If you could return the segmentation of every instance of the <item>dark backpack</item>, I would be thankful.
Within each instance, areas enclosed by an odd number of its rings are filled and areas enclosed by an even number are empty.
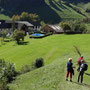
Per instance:
[[[87,71],[88,67],[87,63],[86,65],[85,63],[83,69],[85,71]]]

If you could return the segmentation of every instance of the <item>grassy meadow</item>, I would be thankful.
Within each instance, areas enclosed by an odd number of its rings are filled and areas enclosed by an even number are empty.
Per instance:
[[[10,20],[10,17],[3,14],[0,14],[0,20],[4,20],[2,19],[6,20]]]
[[[90,90],[90,69],[88,66],[88,71],[85,72],[89,74],[87,76],[85,73],[84,78],[84,83],[82,84],[78,84],[77,81],[77,73],[78,75],[77,68],[77,60],[79,56],[75,51],[73,47],[73,45],[76,45],[79,49],[84,57],[84,58],[90,67],[90,42],[89,44],[90,39],[90,35],[89,34],[85,34],[79,35],[79,34],[77,35],[54,35],[46,37],[42,39],[29,39],[28,35],[25,39],[26,44],[24,45],[17,45],[14,41],[10,42],[3,43],[3,45],[0,45],[0,58],[4,59],[7,61],[15,63],[17,71],[18,70],[20,70],[22,66],[27,64],[30,65],[32,64],[33,60],[34,60],[39,57],[40,57],[44,58],[45,66],[41,68],[35,70],[25,74],[23,74],[17,77],[15,81],[13,81],[10,85],[9,83],[10,90],[71,90]],[[73,78],[73,82],[65,81],[66,68],[66,64],[68,60],[69,57],[71,57],[73,58],[73,62],[76,67],[75,70],[75,75]]]

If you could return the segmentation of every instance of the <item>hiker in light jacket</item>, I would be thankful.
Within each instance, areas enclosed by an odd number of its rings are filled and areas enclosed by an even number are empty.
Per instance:
[[[79,74],[78,74],[78,82],[80,81],[81,83],[83,82],[84,68],[85,68],[84,65],[86,63],[83,60],[81,60],[81,66],[80,66]],[[80,78],[80,77],[82,77]],[[80,80],[81,79],[81,80]]]

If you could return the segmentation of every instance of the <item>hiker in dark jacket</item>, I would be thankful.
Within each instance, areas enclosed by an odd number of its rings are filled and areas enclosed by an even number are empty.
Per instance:
[[[70,72],[70,80],[72,83],[72,73],[74,76],[74,69],[73,71],[74,66],[73,68],[72,58],[69,58],[69,60],[67,64],[67,70],[66,77],[66,81],[68,81],[68,78]]]
[[[79,74],[78,74],[78,82],[80,81],[82,83],[83,82],[83,75],[84,75],[85,67],[84,65],[85,65],[85,62],[83,60],[81,60],[81,66],[80,66]],[[82,77],[80,78],[80,77]],[[80,80],[81,79],[81,80]]]

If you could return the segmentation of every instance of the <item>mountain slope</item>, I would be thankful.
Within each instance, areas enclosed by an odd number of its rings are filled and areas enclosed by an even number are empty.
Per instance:
[[[72,19],[70,20],[74,19],[78,19],[86,17],[83,15],[85,14],[79,13],[72,7],[70,7],[74,5],[68,3],[67,5],[67,3],[59,2],[57,1],[59,0],[22,0],[24,1],[20,0],[3,0],[3,2],[0,2],[0,5],[2,9],[1,13],[5,15],[11,16],[15,14],[19,14],[24,11],[26,11],[32,13],[36,13],[40,16],[41,20],[42,20],[49,23],[57,23],[61,21],[62,19],[66,20],[67,18],[67,20]],[[68,0],[68,2],[70,1],[70,2],[75,3],[79,3],[79,1],[80,1],[84,2],[84,0],[75,0],[72,2],[72,1],[73,0]],[[90,1],[86,0],[85,1],[85,2],[89,2]],[[65,0],[63,0],[65,1],[67,0]]]
[[[77,4],[80,3],[86,3],[90,2],[90,0],[62,0],[65,1]]]

